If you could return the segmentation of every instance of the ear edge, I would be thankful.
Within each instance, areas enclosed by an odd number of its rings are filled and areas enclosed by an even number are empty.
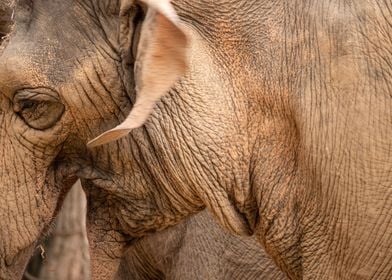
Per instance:
[[[147,5],[150,9],[154,9],[156,11],[160,13],[164,16],[174,24],[175,24],[176,26],[179,21],[179,19],[173,7],[170,3],[172,1],[168,0],[141,0],[139,1]]]
[[[114,141],[126,136],[133,129],[129,129],[118,127],[115,128],[110,130],[103,133],[97,137],[87,143],[87,147],[91,149]]]

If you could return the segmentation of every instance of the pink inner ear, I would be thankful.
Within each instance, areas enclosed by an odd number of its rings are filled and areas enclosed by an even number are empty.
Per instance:
[[[187,66],[186,59],[187,37],[177,24],[177,16],[169,1],[142,1],[150,5],[141,31],[137,59],[135,66],[135,75],[137,94],[136,102],[131,112],[124,122],[115,128],[109,131],[104,133],[88,143],[88,147],[92,148],[118,139],[125,136],[133,129],[142,126],[152,112],[155,104],[167,93],[177,80],[180,77],[185,73]]]

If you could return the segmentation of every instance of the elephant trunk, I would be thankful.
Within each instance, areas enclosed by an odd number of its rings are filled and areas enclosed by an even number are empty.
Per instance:
[[[0,188],[1,192],[0,199],[0,279],[21,279],[21,275],[28,260],[34,249],[36,241],[43,229],[44,225],[41,215],[38,214],[38,208],[42,212],[48,212],[48,205],[44,204],[46,200],[42,193],[45,183],[45,175],[36,171],[41,169],[27,154],[15,137],[12,136],[12,126],[10,126],[10,116],[7,117],[8,110],[2,111],[5,107],[1,105],[0,112]]]

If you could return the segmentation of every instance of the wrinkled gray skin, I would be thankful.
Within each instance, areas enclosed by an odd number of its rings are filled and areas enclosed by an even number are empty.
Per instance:
[[[22,0],[18,5],[16,15],[16,31],[0,56],[0,237],[0,278],[18,278],[37,239],[47,228],[61,203],[63,195],[77,178],[81,178],[89,199],[88,223],[94,279],[108,279],[114,275],[126,246],[135,238],[178,223],[186,217],[208,207],[222,226],[238,234],[254,234],[283,271],[292,279],[390,279],[392,275],[392,56],[391,2],[386,0],[339,1],[335,0],[276,0],[272,1],[174,0],[174,5],[191,39],[189,52],[190,66],[186,75],[157,106],[146,124],[119,141],[90,150],[85,147],[89,140],[120,123],[129,112],[135,99],[133,72],[132,36],[134,29],[132,24],[119,29],[119,1],[65,0]],[[126,23],[140,20],[130,9]]]
[[[136,242],[127,252],[120,266],[116,279],[121,280],[161,279],[176,280],[218,279],[223,280],[241,279],[254,280],[258,279],[270,280],[283,280],[288,278],[277,267],[272,260],[252,237],[240,237],[224,231],[214,220],[211,214],[207,210],[189,218],[177,225],[161,232],[154,233]]]

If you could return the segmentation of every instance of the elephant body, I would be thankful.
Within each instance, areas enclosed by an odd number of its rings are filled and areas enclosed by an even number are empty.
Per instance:
[[[183,280],[210,279],[259,279],[272,280],[287,279],[283,272],[281,272],[271,259],[258,244],[255,238],[236,236],[225,231],[215,222],[211,214],[207,210],[189,218],[177,225],[145,237],[138,241],[128,249],[116,277],[117,280],[166,279],[174,280],[179,279]]]
[[[0,59],[0,164],[0,278],[17,278],[40,235],[46,231],[61,205],[64,195],[79,177],[88,197],[88,226],[94,280],[114,277],[126,249],[136,239],[177,224],[207,207],[223,228],[240,235],[254,235],[283,272],[291,279],[386,279],[392,278],[392,134],[391,3],[385,0],[342,1],[296,0],[253,1],[211,0],[138,1],[128,0],[20,0],[16,6],[13,31],[2,44]]]
[[[253,237],[242,237],[231,234],[220,227],[209,212],[205,210],[200,213],[190,217],[179,224],[162,231],[150,234],[134,242],[126,251],[116,275],[116,280],[166,279],[171,280],[179,279],[184,280],[209,279],[237,279],[252,280],[261,279],[282,280],[287,279]],[[31,275],[39,274],[39,280],[89,280],[90,263],[88,252],[88,244],[85,227],[86,199],[79,181],[67,195],[60,213],[56,220],[56,226],[44,248],[45,256],[43,263],[40,254],[33,259],[26,274]],[[104,268],[105,263],[99,265]]]

